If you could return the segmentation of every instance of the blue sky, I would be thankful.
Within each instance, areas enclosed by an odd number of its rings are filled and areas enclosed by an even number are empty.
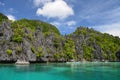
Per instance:
[[[88,27],[93,28],[99,31],[104,32],[111,34],[115,36],[120,36],[120,0],[0,0],[0,12],[4,13],[5,14],[12,20],[18,20],[22,18],[33,19],[38,19],[56,25],[62,34],[67,34],[73,32],[76,28],[80,26],[84,26]]]

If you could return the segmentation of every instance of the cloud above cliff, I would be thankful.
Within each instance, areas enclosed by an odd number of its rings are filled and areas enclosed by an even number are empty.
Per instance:
[[[7,15],[7,16],[9,20],[11,20],[15,21],[16,20],[15,16],[14,16],[10,14]]]
[[[118,23],[115,23],[104,25],[95,26],[96,29],[104,33],[108,33],[115,36],[119,36],[120,38],[120,22],[116,22]]]
[[[49,2],[45,4],[44,5],[42,8],[38,8],[36,12],[37,15],[39,16],[43,16],[49,18],[55,18],[64,19],[72,15],[74,15],[74,11],[71,6],[70,6],[63,0],[54,0],[56,1]]]
[[[53,1],[51,0],[33,0],[34,6],[39,7],[41,5],[43,5],[47,3]]]

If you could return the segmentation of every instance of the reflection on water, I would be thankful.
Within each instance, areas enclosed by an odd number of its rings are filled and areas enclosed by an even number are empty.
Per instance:
[[[19,65],[9,64],[5,65],[1,64],[0,67],[0,80],[44,80],[42,79],[47,80],[119,80],[120,78],[120,63],[115,62],[113,63],[108,63],[110,62],[106,63],[98,62],[96,63],[92,62],[90,63],[81,63],[77,64],[73,63],[68,64],[64,63],[60,63],[56,64],[58,63],[44,64],[37,64],[23,65]],[[6,77],[7,76],[9,77]]]

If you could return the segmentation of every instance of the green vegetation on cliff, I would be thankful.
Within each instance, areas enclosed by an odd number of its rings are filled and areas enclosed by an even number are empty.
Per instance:
[[[24,18],[24,19],[19,20],[12,23],[12,27],[15,28],[19,28],[17,27],[22,28],[23,28],[27,27],[31,29],[33,32],[39,27],[42,31],[43,33],[48,32],[53,32],[60,35],[60,33],[56,27],[52,25],[45,22],[44,22],[37,20],[29,20]]]
[[[0,23],[5,20],[8,20],[8,17],[1,13],[0,14]]]
[[[8,55],[12,55],[12,50],[11,49],[7,49],[6,52]]]
[[[70,59],[74,59],[75,53],[75,46],[74,41],[70,38],[68,39],[66,39],[64,46],[64,54],[65,54],[67,59],[69,60]]]
[[[15,21],[12,23],[12,27],[14,32],[13,41],[18,42],[22,42],[23,37],[25,36],[25,32],[24,29],[27,28],[29,29],[31,33],[35,32],[37,29],[38,28],[40,28],[43,33],[43,34],[47,34],[50,35],[48,34],[53,33],[59,35],[60,35],[60,33],[56,27],[50,24],[36,20],[20,19],[22,20]],[[31,39],[32,39],[32,34],[30,34],[26,35]]]

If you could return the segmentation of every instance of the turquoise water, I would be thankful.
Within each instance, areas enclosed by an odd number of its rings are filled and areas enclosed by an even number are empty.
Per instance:
[[[30,64],[29,66],[25,65],[27,66],[20,65],[22,66],[19,65],[9,64],[0,64],[0,80],[120,80],[120,63],[94,63],[90,62],[92,63],[86,63],[72,64],[60,63],[56,64],[58,63],[42,64]]]

